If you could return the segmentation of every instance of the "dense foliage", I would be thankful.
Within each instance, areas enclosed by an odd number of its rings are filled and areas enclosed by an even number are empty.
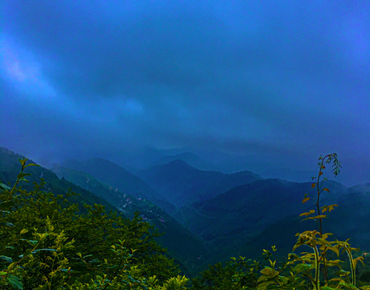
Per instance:
[[[78,206],[69,204],[66,198],[61,195],[55,196],[52,192],[47,193],[42,190],[42,185],[35,184],[34,190],[30,191],[23,190],[16,185],[28,175],[22,171],[33,164],[26,165],[26,160],[21,160],[22,170],[13,189],[5,189],[1,191],[0,249],[1,253],[0,268],[0,281],[1,289],[155,289],[180,289],[188,282],[185,277],[175,277],[179,271],[172,261],[163,255],[164,251],[153,239],[155,235],[152,230],[150,224],[142,221],[137,215],[131,220],[123,218],[113,213],[107,214],[102,205],[86,206],[87,213],[78,215]]]

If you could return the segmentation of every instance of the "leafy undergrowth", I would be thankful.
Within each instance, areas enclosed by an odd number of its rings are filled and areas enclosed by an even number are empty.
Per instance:
[[[34,184],[34,189],[30,191],[24,190],[17,185],[26,178],[25,168],[37,164],[26,164],[27,159],[20,160],[22,167],[14,186],[10,188],[0,183],[0,289],[154,289],[164,290],[191,289],[263,289],[370,289],[370,271],[366,259],[366,254],[354,248],[346,241],[330,240],[331,233],[324,233],[322,222],[328,212],[332,211],[337,205],[320,206],[320,195],[329,189],[322,187],[323,183],[320,179],[326,164],[333,162],[334,174],[339,174],[340,164],[335,153],[319,158],[319,175],[312,187],[317,189],[316,208],[302,214],[305,219],[317,222],[318,230],[306,231],[297,234],[297,242],[292,252],[304,246],[309,252],[291,253],[285,259],[272,261],[272,257],[277,250],[275,246],[268,250],[263,250],[263,261],[249,260],[243,257],[233,258],[224,266],[219,263],[211,266],[192,280],[179,275],[178,267],[164,255],[166,251],[154,241],[156,235],[149,223],[145,222],[137,214],[130,220],[111,212],[107,214],[103,205],[85,205],[86,211],[82,214],[78,212],[78,206],[68,202],[68,196],[56,195],[42,190],[42,185]],[[307,202],[311,197],[305,196],[302,203]],[[360,274],[358,262],[363,264]]]

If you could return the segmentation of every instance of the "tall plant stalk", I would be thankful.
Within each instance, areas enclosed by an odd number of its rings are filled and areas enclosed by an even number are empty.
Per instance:
[[[323,183],[328,178],[323,178],[320,185],[320,179],[323,174],[323,170],[326,168],[324,164],[330,164],[333,160],[333,172],[336,177],[340,172],[341,164],[338,159],[338,155],[335,153],[329,154],[323,157],[321,155],[318,160],[319,171],[318,176],[315,183],[312,184],[312,188],[316,187],[317,191],[317,196],[315,206],[316,204],[317,216],[306,218],[309,219],[313,219],[318,222],[318,227],[320,238],[323,238],[323,231],[322,220],[327,216],[322,214],[327,210],[331,211],[335,205],[328,206],[324,206],[321,211],[320,204],[320,196],[323,191],[326,191],[330,193],[329,189],[325,187],[322,187]],[[329,280],[328,277],[328,271],[326,261],[326,249],[322,253],[323,271],[324,278],[327,284]],[[310,199],[305,196],[304,203]],[[315,212],[313,209],[310,214]],[[314,177],[311,179],[313,180],[316,178]]]

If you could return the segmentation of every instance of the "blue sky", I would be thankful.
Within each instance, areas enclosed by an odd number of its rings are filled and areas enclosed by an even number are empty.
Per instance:
[[[350,177],[351,183],[370,182],[370,2],[350,0],[304,1],[271,0],[247,1],[163,0],[141,1],[1,0],[0,59],[0,145],[34,158],[89,157],[98,155],[113,159],[121,151],[144,146],[171,148],[193,145],[205,147],[212,146],[229,153],[250,156],[254,161],[267,160],[276,167],[305,168],[315,164],[319,155],[337,152],[343,164],[343,173]]]

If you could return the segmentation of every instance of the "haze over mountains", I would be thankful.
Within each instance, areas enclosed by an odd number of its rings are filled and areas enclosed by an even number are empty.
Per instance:
[[[152,167],[145,170],[138,171],[137,175],[141,178],[168,200],[177,207],[188,205],[196,201],[206,200],[226,191],[236,186],[254,181],[263,178],[248,171],[241,172],[233,174],[224,174],[220,172],[212,171],[204,171],[192,167],[182,160],[175,160],[167,164]]]
[[[219,167],[210,162],[207,161],[190,152],[185,152],[180,154],[165,156],[156,162],[155,163],[154,165],[162,165],[170,163],[172,161],[180,160],[185,162],[189,165],[195,168],[202,170],[208,170],[210,171],[215,170]]]
[[[182,160],[192,167],[205,171],[216,171],[228,174],[244,171],[250,171],[261,176],[263,178],[279,178],[296,182],[305,182],[310,181],[312,176],[317,176],[317,167],[315,159],[305,163],[306,167],[297,167],[293,165],[287,160],[282,159],[279,166],[273,165],[267,155],[256,162],[254,156],[230,154],[216,148],[211,147],[207,149],[200,146],[187,146],[179,148],[167,150],[149,147],[140,148],[118,154],[117,159],[112,161],[120,165],[134,174],[141,170],[145,170],[151,167],[159,165],[164,165],[176,160]],[[349,167],[344,166],[342,170],[345,174],[335,177],[335,180],[343,184],[352,186],[358,183],[353,183],[354,175],[367,176],[362,172],[352,172]],[[333,174],[328,169],[327,176],[332,179],[334,178]]]
[[[82,160],[69,160],[50,168],[61,178],[43,167],[41,172],[35,172],[35,180],[41,176],[51,178],[54,188],[67,181],[75,183],[72,188],[78,192],[83,192],[95,200],[104,199],[126,216],[132,217],[135,211],[140,211],[143,220],[154,224],[164,235],[158,239],[164,246],[168,247],[169,252],[182,266],[184,271],[188,271],[193,274],[202,269],[206,268],[208,264],[227,260],[232,256],[244,256],[255,258],[262,253],[263,247],[267,248],[271,246],[271,241],[279,247],[281,254],[289,252],[296,241],[295,233],[304,230],[317,228],[313,221],[300,222],[299,214],[313,208],[316,191],[311,188],[312,181],[300,183],[274,178],[267,178],[249,171],[245,171],[229,174],[218,171],[197,169],[185,161],[196,163],[200,166],[209,164],[193,153],[174,152],[176,155],[162,156],[158,159],[152,158],[152,164],[147,168],[131,172],[113,162],[98,158]],[[370,183],[348,187],[330,179],[324,183],[330,190],[330,194],[326,192],[321,196],[321,205],[334,203],[339,205],[324,223],[326,231],[334,233],[339,238],[352,237],[353,246],[369,247],[370,239],[368,232],[368,222],[370,218]],[[19,166],[16,161],[19,156],[3,148],[0,152],[0,180],[12,183]],[[305,193],[312,198],[309,202],[301,204]],[[281,174],[289,175],[289,171],[282,171]],[[296,177],[300,177],[304,172],[300,172]],[[306,181],[311,180],[309,175]]]

